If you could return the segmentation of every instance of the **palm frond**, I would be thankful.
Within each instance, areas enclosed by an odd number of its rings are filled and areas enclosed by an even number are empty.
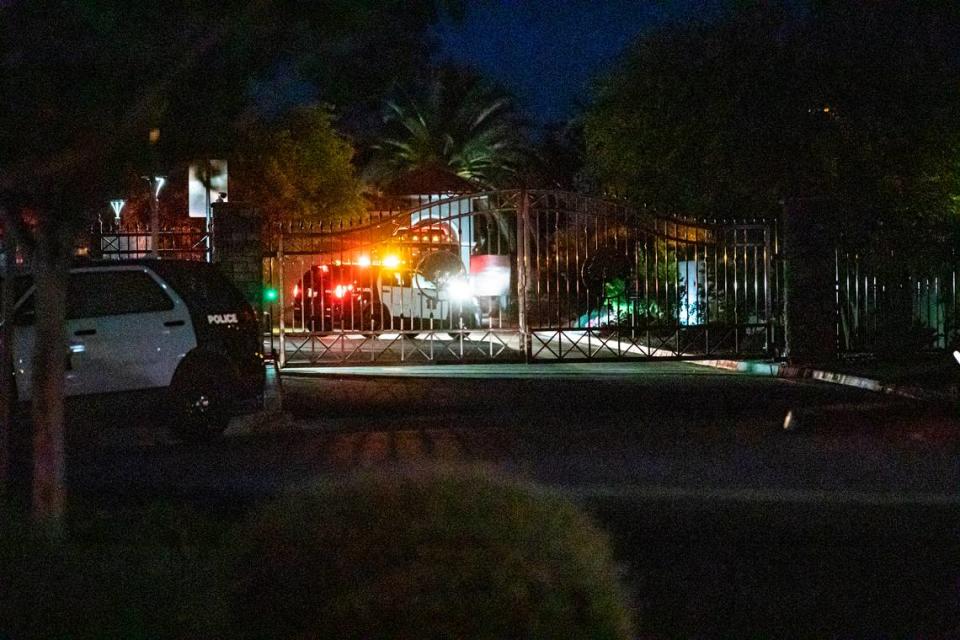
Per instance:
[[[475,75],[460,73],[440,74],[414,96],[404,96],[385,102],[384,119],[390,132],[373,146],[375,153],[374,164],[380,167],[389,166],[400,172],[430,166],[442,166],[459,176],[486,187],[495,187],[500,177],[515,175],[529,147],[522,120],[511,97],[485,83]]]

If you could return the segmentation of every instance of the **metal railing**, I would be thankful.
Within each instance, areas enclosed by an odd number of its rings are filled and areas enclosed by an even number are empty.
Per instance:
[[[89,245],[86,250],[89,256],[96,259],[117,260],[146,258],[152,256],[152,234],[148,228],[137,226],[121,226],[110,223],[99,223],[91,229]],[[191,227],[160,228],[157,235],[158,241],[157,252],[161,258],[203,261],[209,261],[211,250],[208,233],[203,229]]]
[[[960,338],[960,305],[956,256],[952,253],[924,264],[902,260],[895,252],[878,250],[859,252],[837,248],[835,270],[836,279],[837,345],[839,354],[909,352],[949,348]]]

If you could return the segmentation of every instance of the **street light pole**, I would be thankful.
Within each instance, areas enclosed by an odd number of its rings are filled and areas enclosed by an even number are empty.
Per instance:
[[[158,199],[160,191],[165,183],[165,176],[142,176],[142,178],[148,182],[150,189],[150,226],[151,248],[150,253],[152,258],[159,258],[159,203]]]
[[[121,219],[121,212],[124,206],[126,201],[123,199],[114,199],[110,201],[110,205],[115,215],[115,224],[118,229],[120,225]]]
[[[160,129],[155,127],[149,130],[148,138],[153,168],[151,174],[141,177],[149,183],[150,193],[150,233],[151,243],[150,254],[152,258],[159,258],[159,194],[165,182],[165,176],[156,175],[157,168],[156,147],[160,138]]]

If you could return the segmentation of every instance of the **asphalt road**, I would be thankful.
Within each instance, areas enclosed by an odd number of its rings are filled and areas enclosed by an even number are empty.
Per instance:
[[[224,439],[198,445],[172,444],[153,434],[108,439],[106,444],[74,447],[69,479],[77,490],[124,494],[143,490],[197,494],[235,493],[238,499],[266,495],[326,474],[381,465],[444,462],[489,464],[584,495],[687,496],[758,500],[955,503],[960,485],[957,421],[952,411],[846,387],[730,373],[688,363],[617,364],[478,365],[291,370],[283,376],[283,411],[238,418]],[[797,430],[782,428],[788,411]],[[99,422],[85,429],[102,429]]]
[[[73,449],[68,472],[71,489],[91,501],[109,505],[161,496],[229,509],[326,477],[358,469],[437,464],[485,464],[555,487],[582,502],[612,534],[644,628],[658,635],[898,636],[960,633],[960,465],[957,422],[954,411],[846,387],[727,373],[688,363],[586,364],[443,366],[292,371],[283,377],[284,411],[239,418],[221,441],[187,446],[144,437]],[[793,411],[798,429],[783,430],[786,412]]]

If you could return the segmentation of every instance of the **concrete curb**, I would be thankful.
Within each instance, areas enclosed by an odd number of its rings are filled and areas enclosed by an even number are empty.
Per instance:
[[[955,403],[959,400],[957,393],[934,391],[914,385],[904,384],[889,384],[867,377],[781,363],[756,361],[722,360],[699,360],[691,363],[724,370],[735,371],[752,375],[778,377],[788,379],[811,379],[887,394],[918,400]]]

